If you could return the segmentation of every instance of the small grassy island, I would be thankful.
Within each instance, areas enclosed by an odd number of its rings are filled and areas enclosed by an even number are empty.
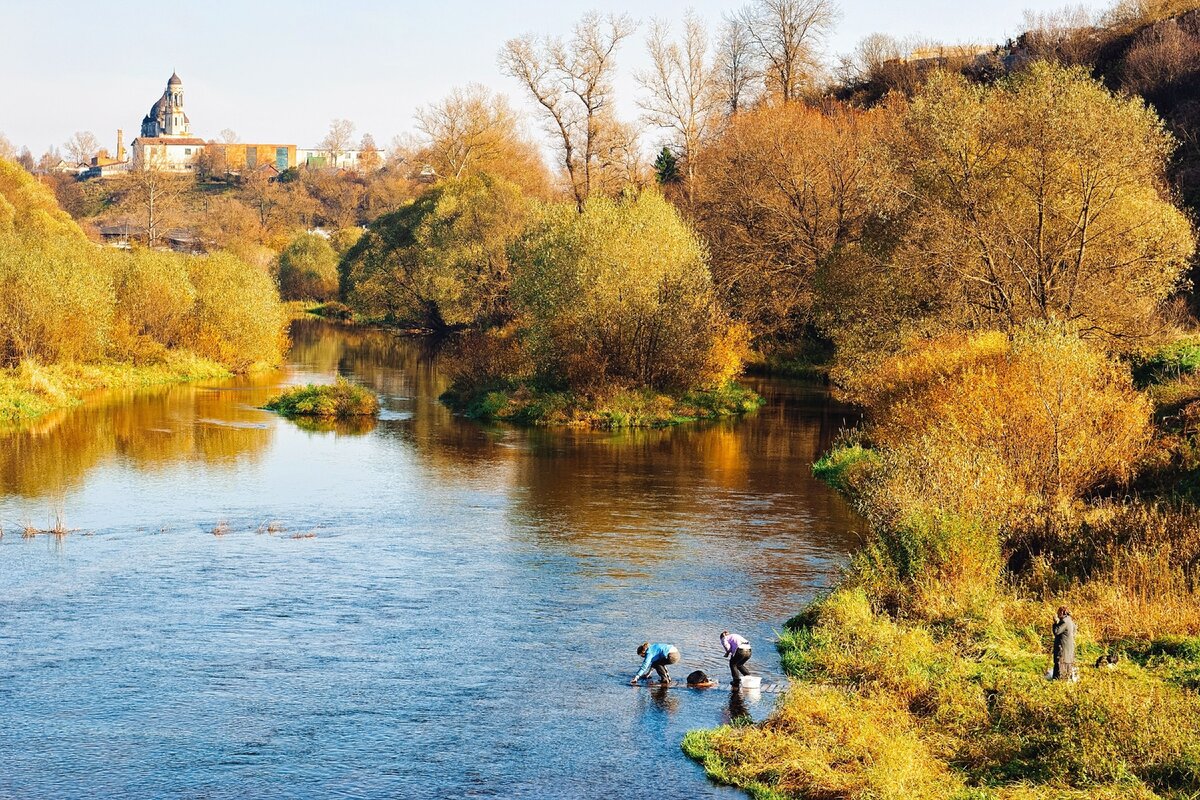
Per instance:
[[[274,411],[285,417],[296,418],[345,419],[376,416],[381,406],[375,394],[365,387],[340,378],[332,385],[306,385],[292,388],[273,398],[264,405],[265,409]]]
[[[764,401],[756,393],[734,382],[717,389],[689,391],[678,397],[649,390],[613,392],[601,398],[592,398],[565,391],[541,390],[528,386],[507,387],[481,391],[463,396],[451,390],[441,398],[448,406],[472,419],[540,426],[561,426],[606,429],[664,427],[689,422],[741,415],[756,410]]]

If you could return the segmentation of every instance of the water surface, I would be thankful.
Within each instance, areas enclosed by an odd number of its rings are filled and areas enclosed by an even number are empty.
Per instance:
[[[453,416],[436,401],[448,383],[433,354],[389,334],[298,322],[287,369],[251,378],[107,396],[0,439],[0,788],[0,797],[423,797],[737,797],[739,793],[710,784],[678,748],[686,730],[768,713],[773,696],[628,687],[640,641],[673,641],[684,653],[677,677],[696,667],[728,681],[716,636],[725,627],[742,632],[756,644],[752,666],[768,683],[782,679],[771,638],[780,624],[833,578],[862,527],[840,498],[810,477],[810,461],[849,418],[820,388],[787,382],[759,382],[769,404],[746,420],[619,434],[489,428]],[[385,410],[378,423],[310,431],[257,408],[283,384],[331,381],[339,373],[378,390]],[[21,527],[50,528],[58,517],[73,533],[24,538]]]

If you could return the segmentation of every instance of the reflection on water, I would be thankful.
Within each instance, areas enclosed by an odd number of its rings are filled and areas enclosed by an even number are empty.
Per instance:
[[[0,539],[0,749],[6,753],[0,796],[510,797],[723,796],[678,749],[685,730],[767,713],[771,700],[749,693],[628,687],[641,640],[670,640],[683,652],[680,675],[698,667],[728,680],[716,633],[734,627],[756,643],[751,669],[771,682],[782,678],[770,642],[778,625],[830,579],[855,541],[859,522],[839,498],[812,478],[808,465],[848,418],[820,389],[767,380],[757,385],[769,404],[745,420],[652,431],[609,433],[484,427],[454,416],[436,400],[448,385],[432,349],[384,333],[296,322],[287,370],[235,380],[114,395],[0,439],[0,520],[11,525],[65,512],[67,524],[94,535]],[[341,374],[378,391],[384,412],[366,427],[315,428],[288,422],[258,408],[284,385],[332,381]]]

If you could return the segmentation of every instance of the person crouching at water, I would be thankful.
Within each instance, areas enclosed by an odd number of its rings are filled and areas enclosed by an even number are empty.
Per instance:
[[[1076,634],[1076,625],[1067,607],[1059,607],[1056,616],[1056,621],[1052,629],[1054,638],[1053,643],[1053,667],[1052,678],[1056,680],[1069,680],[1073,679],[1076,646],[1075,642]]]
[[[732,687],[740,686],[741,678],[751,674],[745,666],[752,654],[750,642],[740,635],[732,634],[726,630],[721,633],[720,640],[723,647],[725,657],[729,658],[729,664],[732,677]]]
[[[630,682],[631,686],[635,684],[641,679],[648,676],[652,669],[657,672],[663,684],[670,684],[672,681],[666,665],[679,663],[680,657],[679,651],[675,646],[663,643],[651,644],[645,641],[637,649],[638,656],[643,657],[643,662],[638,672]]]

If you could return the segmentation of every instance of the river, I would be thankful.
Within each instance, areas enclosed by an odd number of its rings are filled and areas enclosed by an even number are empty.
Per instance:
[[[769,713],[774,694],[630,688],[640,641],[671,641],[684,653],[676,678],[696,667],[729,681],[716,636],[726,627],[754,642],[753,668],[769,685],[782,679],[772,640],[781,623],[835,577],[863,526],[840,498],[810,476],[810,462],[850,418],[821,388],[796,382],[754,381],[768,404],[744,420],[615,434],[483,426],[451,415],[436,399],[449,383],[434,354],[386,333],[298,321],[286,369],[231,381],[110,394],[0,439],[0,798],[279,798],[308,797],[697,798],[741,796],[710,783],[678,747],[686,730]],[[331,430],[307,429],[256,408],[283,385],[331,381],[339,373],[379,391],[385,411],[377,422]],[[58,519],[69,533],[25,536],[22,528],[50,529]]]

